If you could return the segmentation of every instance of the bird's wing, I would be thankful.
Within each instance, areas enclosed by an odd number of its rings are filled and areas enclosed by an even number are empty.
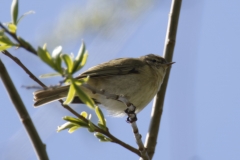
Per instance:
[[[133,74],[137,74],[139,73],[138,68],[144,65],[144,62],[136,58],[118,58],[120,59],[115,59],[105,63],[100,64],[96,66],[90,68],[86,71],[78,76],[77,79],[83,78],[88,76],[93,77],[100,77],[105,76],[103,77],[110,76],[118,75]]]

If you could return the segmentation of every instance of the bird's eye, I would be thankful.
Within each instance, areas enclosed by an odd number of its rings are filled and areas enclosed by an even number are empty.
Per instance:
[[[155,62],[153,63],[157,62],[154,58],[152,61],[153,62]]]

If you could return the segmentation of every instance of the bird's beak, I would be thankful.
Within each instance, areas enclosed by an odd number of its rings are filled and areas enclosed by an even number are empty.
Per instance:
[[[176,62],[169,62],[165,64],[168,68],[169,67]]]

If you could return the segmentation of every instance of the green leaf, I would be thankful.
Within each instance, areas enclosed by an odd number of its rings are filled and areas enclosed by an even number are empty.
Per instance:
[[[107,137],[105,137],[104,140],[104,142],[112,142],[112,139],[111,139]]]
[[[89,121],[88,124],[89,127],[88,128],[89,132],[94,132],[95,131],[95,127],[91,121]]]
[[[42,48],[43,48],[44,51],[47,51],[47,44],[45,43]]]
[[[62,124],[64,125],[58,126],[57,132],[59,132],[66,129],[73,128],[71,127],[76,126],[76,124],[69,122],[65,122],[67,123]]]
[[[83,56],[82,61],[81,59],[81,63],[82,64],[78,65],[78,67],[76,71],[80,70],[86,63],[88,55],[88,52],[86,51]]]
[[[104,138],[104,135],[98,132],[94,133],[94,137],[95,136],[98,138],[102,138],[100,139]]]
[[[11,12],[12,20],[13,24],[17,25],[18,11],[18,0],[13,0],[12,3],[11,8]]]
[[[88,113],[84,111],[80,113],[82,114],[81,115],[85,118],[87,119],[88,114],[86,114]]]
[[[106,139],[108,138],[102,138],[104,139],[99,139],[100,142],[109,142],[110,141],[111,143],[111,140]]]
[[[76,63],[78,60],[81,60],[83,55],[85,52],[86,46],[85,48],[85,44],[82,40],[82,43],[79,50],[78,55],[77,54],[75,61],[76,59]]]
[[[35,49],[29,44],[31,43],[29,43],[20,37],[18,37],[18,39],[20,42],[24,47],[25,48],[27,48],[33,51],[35,51]]]
[[[55,65],[55,69],[60,73],[62,74],[63,71],[61,65],[62,61],[61,56],[62,50],[62,46],[59,46],[55,48],[52,53],[52,57]]]
[[[54,58],[59,57],[62,51],[62,46],[59,46],[55,48],[52,53],[52,57]]]
[[[38,55],[41,59],[43,61],[47,64],[54,69],[55,69],[55,67],[53,63],[52,59],[48,51],[44,48],[43,49],[39,47],[38,48],[37,53]]]
[[[8,28],[10,32],[15,34],[17,29],[17,26],[15,24],[11,23],[9,23],[8,26]]]
[[[34,14],[36,12],[32,11],[29,11],[25,13],[17,20],[17,24],[16,25],[26,16],[30,14]]]
[[[92,133],[94,132],[94,129],[90,128],[88,128],[88,131]]]
[[[60,56],[58,58],[57,56],[54,60],[56,70],[60,73],[63,74],[62,64],[62,60]]]
[[[85,93],[81,90],[79,86],[75,83],[75,81],[72,82],[72,83],[76,91],[77,96],[81,99],[80,100],[92,109],[96,108],[95,107],[95,104],[93,100]]]
[[[88,128],[89,127],[88,123],[87,123],[84,121],[80,119],[68,116],[64,116],[66,117],[63,117],[63,119],[70,122],[78,125],[84,127]]]
[[[66,64],[68,73],[72,73],[73,67],[73,63],[72,59],[69,55],[65,54],[61,55],[61,56],[65,63]]]
[[[88,121],[88,125],[90,129],[91,128],[93,130],[97,129],[96,128],[92,122],[90,121]]]
[[[75,90],[73,85],[71,84],[69,88],[69,91],[66,99],[64,103],[64,104],[68,104],[72,102],[72,101],[75,96],[76,91]]]
[[[89,114],[88,119],[91,120],[92,116],[93,115]]]
[[[0,45],[0,51],[7,50],[7,49],[12,47],[13,46],[5,45]]]
[[[5,35],[3,31],[0,31],[0,45],[2,46],[6,45],[11,46],[16,46],[16,44],[15,44]]]
[[[78,68],[82,61],[85,53],[86,52],[85,48],[86,50],[85,44],[86,43],[82,42],[81,46],[77,55],[74,61],[74,67],[73,72],[75,72],[79,69]]]
[[[75,126],[71,128],[67,131],[70,133],[72,133],[81,127],[79,126]]]
[[[94,133],[94,135],[102,142],[106,142],[113,141],[111,139],[102,134],[98,132]]]
[[[106,131],[108,130],[108,128],[100,123],[98,123],[99,128],[100,128]]]
[[[103,114],[101,110],[98,106],[95,106],[95,112],[99,120],[100,124],[101,124],[106,127],[106,122]]]
[[[40,74],[40,78],[47,78],[57,76],[61,76],[61,74],[57,73],[50,73],[41,75]]]

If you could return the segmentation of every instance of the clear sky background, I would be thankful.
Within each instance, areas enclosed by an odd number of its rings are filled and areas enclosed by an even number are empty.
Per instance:
[[[173,61],[177,62],[172,67],[164,108],[156,152],[153,159],[174,160],[235,160],[240,159],[240,73],[240,55],[239,51],[240,23],[240,0],[217,1],[209,0],[183,0]],[[67,12],[89,8],[87,1],[74,0],[62,1],[53,0],[45,1],[20,0],[20,15],[30,10],[37,12],[23,19],[19,26],[18,34],[36,46],[47,42],[50,48],[61,44],[66,53],[76,53],[83,38],[85,41],[90,55],[85,69],[102,62],[119,57],[138,57],[150,53],[162,55],[171,0],[154,1],[154,5],[149,8],[137,18],[129,18],[124,9],[116,11],[117,15],[125,19],[124,24],[111,21],[114,29],[110,31],[102,26],[89,33],[83,32],[68,36],[59,34],[60,38],[53,34],[66,11]],[[43,141],[47,146],[48,155],[51,160],[68,159],[83,159],[87,160],[100,159],[113,159],[117,160],[128,159],[139,159],[136,155],[118,145],[110,143],[100,143],[94,136],[84,129],[80,129],[70,135],[66,130],[56,134],[57,127],[65,122],[60,118],[71,114],[63,109],[57,102],[37,109],[33,108],[32,94],[33,90],[27,90],[21,86],[26,85],[37,85],[14,62],[4,55],[0,55],[1,59],[6,66],[8,71],[26,106]],[[1,82],[0,87],[0,98],[1,102],[0,113],[0,159],[9,160],[32,160],[37,159],[29,139],[9,98],[4,87]],[[137,147],[129,124],[125,123],[125,118],[115,118],[107,116],[106,119],[111,132],[117,137],[133,146]],[[21,49],[17,50],[11,48],[10,53],[16,56],[36,75],[53,72],[49,67],[45,66],[36,56],[32,55]],[[138,116],[138,125],[144,141],[148,130],[152,102]],[[0,0],[0,22],[10,22],[10,0]],[[42,79],[48,85],[58,84],[59,79]],[[73,105],[73,108],[80,112],[84,110],[91,112],[86,107]],[[71,32],[71,23],[66,20],[65,24]],[[77,14],[71,18],[82,17]],[[94,7],[102,7],[100,3]]]

